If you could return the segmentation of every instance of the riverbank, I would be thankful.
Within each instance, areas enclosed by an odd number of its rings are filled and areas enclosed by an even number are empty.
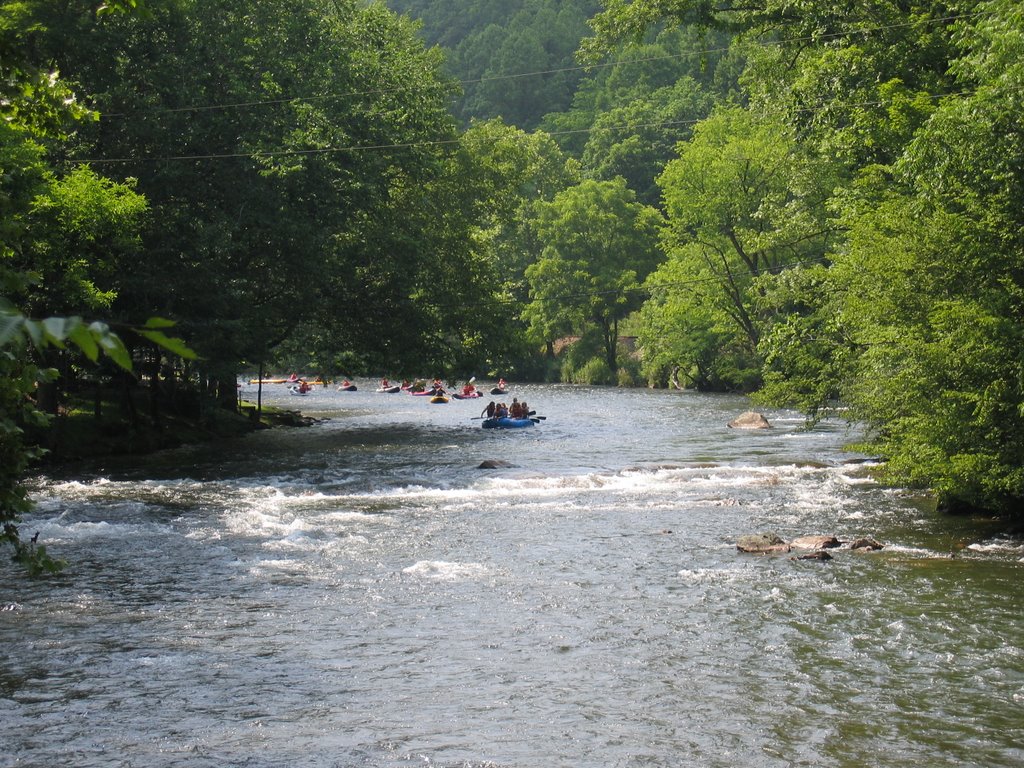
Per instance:
[[[210,405],[192,416],[161,412],[156,418],[137,409],[132,413],[111,402],[102,402],[98,418],[93,404],[71,403],[52,419],[49,427],[35,435],[35,443],[45,451],[38,463],[51,466],[80,460],[89,457],[119,455],[143,455],[184,445],[208,443],[236,437],[262,429],[307,426],[316,421],[302,415],[299,411],[264,405],[258,415],[255,403],[241,400],[238,412]]]

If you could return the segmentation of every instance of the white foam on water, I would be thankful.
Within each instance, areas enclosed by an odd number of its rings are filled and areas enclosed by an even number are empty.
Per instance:
[[[156,535],[166,535],[174,531],[171,527],[163,524],[146,522],[138,523],[131,523],[96,521],[64,523],[58,518],[47,521],[26,521],[26,527],[39,532],[40,539],[48,544],[82,542],[111,539],[128,539]]]
[[[966,549],[976,552],[983,553],[1010,554],[1017,554],[1024,557],[1024,541],[1017,541],[1013,540],[999,539],[973,543],[967,546]]]
[[[403,569],[402,573],[422,579],[444,581],[475,580],[488,574],[489,570],[480,563],[459,563],[436,560],[423,560]]]
[[[696,585],[732,583],[744,580],[744,574],[742,569],[701,568],[697,569],[685,569],[678,571],[677,575],[685,583]]]

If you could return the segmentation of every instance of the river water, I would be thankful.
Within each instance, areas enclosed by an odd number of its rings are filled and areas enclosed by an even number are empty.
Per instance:
[[[0,766],[431,766],[547,768],[591,766],[1018,766],[1024,763],[1024,632],[1021,625],[1024,543],[975,521],[937,518],[922,495],[876,485],[863,461],[841,449],[853,436],[841,422],[805,431],[797,414],[768,410],[771,431],[728,430],[726,423],[749,406],[741,397],[538,385],[513,390],[547,419],[531,430],[480,430],[480,400],[437,405],[405,394],[378,394],[363,381],[357,393],[320,389],[301,399],[269,386],[264,399],[323,419],[313,427],[265,431],[228,444],[184,448],[137,460],[99,460],[33,481],[37,508],[22,526],[71,564],[58,578],[31,581],[7,563],[0,565]],[[877,553],[838,551],[829,563],[738,553],[738,534],[873,536],[887,546]],[[509,468],[478,469],[484,459],[508,461]]]

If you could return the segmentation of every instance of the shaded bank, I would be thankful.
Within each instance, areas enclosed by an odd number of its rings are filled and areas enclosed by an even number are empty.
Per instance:
[[[295,410],[265,405],[258,412],[254,403],[240,399],[235,410],[211,403],[182,412],[163,412],[157,420],[138,408],[138,402],[127,405],[122,401],[105,401],[101,409],[95,409],[92,403],[72,402],[52,419],[48,428],[31,434],[34,443],[46,450],[39,462],[44,465],[54,465],[103,455],[143,455],[162,450],[238,437],[258,430],[279,427],[308,426],[316,421]]]

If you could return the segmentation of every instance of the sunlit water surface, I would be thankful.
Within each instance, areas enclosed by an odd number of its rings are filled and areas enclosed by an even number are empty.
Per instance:
[[[480,400],[433,405],[424,398],[374,393],[369,381],[357,393],[320,389],[301,399],[269,386],[264,399],[324,419],[314,427],[263,432],[235,442],[83,465],[35,482],[36,511],[22,525],[71,564],[61,577],[33,582],[7,564],[0,565],[0,716],[4,737],[0,765],[51,766],[567,766],[1015,766],[1024,764],[1024,636],[1021,629],[1024,542],[973,521],[936,518],[923,497],[876,485],[863,458],[841,450],[855,436],[839,421],[806,432],[798,414],[768,411],[772,431],[729,430],[725,423],[750,406],[741,398],[682,393],[534,386],[516,388],[546,420],[531,430],[480,430]],[[738,534],[873,536],[887,544],[879,553],[838,551],[830,563],[738,554]],[[505,460],[509,468],[479,470],[483,459]]]

